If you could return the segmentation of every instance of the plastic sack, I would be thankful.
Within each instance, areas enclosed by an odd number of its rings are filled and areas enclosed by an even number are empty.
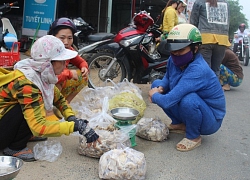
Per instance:
[[[106,179],[127,180],[141,180],[145,179],[146,171],[146,162],[144,154],[131,148],[128,147],[124,149],[117,149],[111,150],[107,152],[102,155],[99,161],[99,177],[102,179]]]
[[[142,92],[139,87],[132,83],[127,80],[129,79],[124,78],[122,82],[118,83],[117,86],[119,88],[120,92],[127,91],[129,91],[136,94],[140,99],[144,99],[142,97]]]
[[[85,119],[90,119],[95,116],[97,115],[95,114],[101,113],[101,108],[99,109],[95,109],[91,110],[84,105],[82,105],[78,102],[74,103],[72,103],[70,104],[75,114],[78,118]]]
[[[162,122],[159,118],[142,118],[138,121],[137,126],[137,133],[136,135],[144,139],[154,141],[162,141],[166,140],[169,133],[169,130],[166,124]]]
[[[49,141],[45,141],[37,143],[33,148],[34,156],[36,160],[42,160],[52,162],[56,161],[61,154],[62,152],[62,146],[60,142],[53,140],[47,140]]]
[[[102,112],[98,114],[90,119],[89,120],[89,126],[92,128],[94,128],[98,126],[99,127],[105,128],[112,124],[115,124],[117,121],[111,116],[107,113],[108,111],[109,104],[108,97],[104,97],[102,108]]]
[[[86,107],[92,111],[101,111],[104,97],[108,97],[109,98],[113,96],[117,93],[117,91],[114,87],[110,86],[106,86],[104,87],[98,87],[94,89],[92,88],[87,88],[82,91],[81,90],[82,106]]]
[[[124,133],[124,132],[110,126],[106,129],[100,129],[96,128],[95,130],[96,132],[99,136],[102,142],[102,144],[97,143],[95,149],[93,146],[89,147],[87,147],[86,139],[84,136],[80,136],[79,139],[78,153],[81,155],[85,155],[86,156],[95,158],[99,158],[106,152],[107,152],[112,149],[118,148],[122,146],[130,147],[131,145],[129,139],[130,138],[128,133]]]
[[[139,111],[139,115],[137,117],[134,121],[132,121],[133,124],[137,123],[140,118],[143,117],[145,109],[146,109],[146,104],[144,100],[139,98],[135,93],[129,92],[122,92],[112,97],[109,101],[109,108],[110,110],[118,107],[126,107],[133,108]]]

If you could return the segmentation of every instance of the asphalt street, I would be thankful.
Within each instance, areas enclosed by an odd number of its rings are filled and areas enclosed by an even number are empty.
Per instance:
[[[250,180],[250,103],[249,105],[250,98],[249,94],[250,90],[250,66],[243,67],[244,73],[244,78],[241,86],[237,87],[225,92],[226,99],[227,111],[222,126],[218,132],[212,135],[206,136],[202,136],[202,145],[194,150],[187,152],[180,152],[175,149],[175,145],[183,138],[183,135],[177,134],[170,134],[165,142],[153,142],[144,140],[136,137],[137,146],[133,148],[145,154],[147,166],[146,180],[201,180]],[[61,142],[63,148],[63,152],[55,162],[40,161],[32,162],[25,162],[20,172],[15,180],[60,180],[74,180],[79,179],[90,180],[99,179],[98,172],[99,160],[79,155],[77,151],[78,141],[78,137],[73,135],[54,138],[50,138]],[[165,115],[161,109],[155,105],[150,103],[147,96],[150,85],[139,85],[143,93],[143,97],[147,104],[147,108],[144,115],[146,117],[153,117],[157,116],[169,123],[171,122]],[[36,143],[27,144],[31,149]],[[80,96],[73,101],[81,100]]]

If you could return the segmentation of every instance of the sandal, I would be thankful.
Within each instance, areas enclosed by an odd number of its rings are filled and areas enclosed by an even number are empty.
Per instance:
[[[180,151],[184,151],[183,152],[192,150],[201,145],[201,137],[200,140],[197,142],[195,142],[186,138],[183,138],[176,146],[176,149]],[[185,148],[181,148],[177,147],[179,145],[185,146]]]
[[[228,84],[226,84],[222,86],[222,89],[225,91],[230,91],[230,85]]]
[[[31,149],[27,148],[27,147],[21,150],[11,150],[11,149],[7,147],[7,148],[4,149],[3,152],[4,155],[16,157],[22,159],[22,160],[27,162],[36,161],[34,157],[34,155]]]
[[[169,125],[167,125],[168,129],[169,129],[169,133],[174,133],[181,134],[185,134],[186,132],[184,130],[174,129]]]
[[[33,136],[29,139],[29,142],[44,141],[48,139],[49,138],[45,137],[41,137]]]

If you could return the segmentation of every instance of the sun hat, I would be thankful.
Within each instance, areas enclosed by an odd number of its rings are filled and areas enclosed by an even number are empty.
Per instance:
[[[71,59],[77,56],[78,53],[77,52],[72,50],[66,49],[62,41],[56,37],[51,35],[46,35],[36,40],[34,44],[32,45],[31,50],[31,57],[36,61],[45,61],[49,60],[58,61],[62,61]]]
[[[187,4],[184,0],[180,0],[180,3],[182,3],[182,7],[186,7],[187,5]]]

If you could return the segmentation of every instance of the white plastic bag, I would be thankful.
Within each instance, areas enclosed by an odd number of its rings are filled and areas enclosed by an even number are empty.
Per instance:
[[[90,119],[89,120],[89,126],[92,128],[96,128],[97,126],[100,127],[105,128],[112,124],[115,124],[117,122],[113,117],[108,114],[109,103],[108,98],[109,97],[104,97],[102,108],[102,112],[98,114],[95,116],[94,116]]]
[[[99,177],[102,179],[106,179],[127,180],[141,180],[145,179],[146,171],[146,162],[144,154],[131,148],[128,147],[124,149],[117,149],[111,150],[107,152],[102,155],[99,161]]]
[[[138,121],[137,126],[137,133],[136,135],[144,139],[150,140],[153,141],[162,141],[166,140],[169,133],[169,130],[166,124],[161,121],[161,119],[157,118],[142,118]]]
[[[62,146],[60,142],[59,141],[51,140],[47,140],[49,141],[45,141],[37,143],[33,148],[34,156],[36,160],[42,160],[52,162],[56,161],[61,154],[62,152]]]
[[[117,86],[119,88],[120,92],[121,92],[125,91],[134,93],[141,99],[143,99],[142,96],[142,92],[139,87],[134,84],[133,83],[128,81],[128,79],[124,78],[122,82],[118,83]]]
[[[127,91],[124,91],[112,97],[109,101],[109,108],[110,110],[118,107],[127,107],[135,109],[140,112],[139,113],[139,114],[134,121],[132,121],[133,124],[137,123],[140,118],[143,117],[145,109],[146,109],[146,104],[144,100],[139,98],[135,93]]]
[[[130,147],[131,145],[129,138],[130,138],[128,133],[124,133],[124,132],[117,129],[111,130],[110,131],[106,129],[97,129],[96,127],[95,131],[99,136],[102,142],[102,144],[97,143],[96,147],[94,148],[93,146],[89,147],[87,147],[86,139],[84,136],[80,136],[79,139],[78,153],[81,155],[84,155],[90,157],[96,158],[100,158],[103,154],[104,153],[112,149],[114,149],[122,146],[126,146]]]

